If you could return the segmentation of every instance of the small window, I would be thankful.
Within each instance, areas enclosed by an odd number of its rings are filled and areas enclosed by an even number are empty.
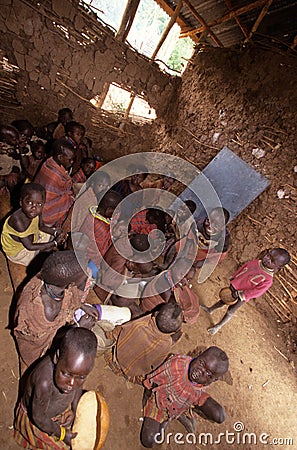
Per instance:
[[[90,6],[90,7],[98,17],[106,24],[111,26],[114,30],[118,31],[119,27],[121,23],[124,12],[127,4],[127,0],[85,0],[80,2],[83,4],[84,3]]]
[[[151,107],[147,101],[140,97],[136,96],[132,93],[114,84],[110,84],[107,94],[102,105],[102,109],[124,117],[129,118],[136,123],[141,123],[155,120],[157,116],[155,110]],[[100,96],[99,94],[89,101],[95,106],[100,107]]]

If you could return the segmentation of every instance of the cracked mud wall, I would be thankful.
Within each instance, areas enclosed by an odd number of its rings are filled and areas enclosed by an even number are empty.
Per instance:
[[[156,64],[139,55],[132,49],[115,39],[114,34],[110,29],[97,21],[92,13],[88,13],[74,1],[64,0],[31,1],[19,0],[2,0],[0,11],[0,26],[2,31],[1,44],[2,55],[6,56],[10,62],[19,68],[16,78],[15,97],[19,108],[14,115],[21,117],[26,117],[36,125],[41,125],[56,119],[58,109],[66,106],[73,109],[76,117],[82,123],[89,123],[96,110],[88,101],[102,92],[106,83],[115,83],[145,98],[161,117],[164,114],[179,81],[161,72]]]

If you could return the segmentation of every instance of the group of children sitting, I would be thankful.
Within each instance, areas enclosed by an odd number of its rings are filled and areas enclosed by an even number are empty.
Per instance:
[[[198,221],[194,221],[195,201],[188,200],[174,211],[160,207],[157,197],[155,207],[145,207],[144,199],[147,187],[171,192],[175,183],[173,177],[148,174],[145,166],[138,165],[129,169],[132,175],[113,185],[110,176],[92,155],[90,140],[84,139],[85,127],[73,119],[71,110],[65,108],[59,111],[58,121],[34,132],[39,136],[33,140],[34,127],[26,120],[15,121],[10,125],[0,126],[0,173],[1,193],[3,197],[20,185],[19,208],[4,217],[1,238],[2,249],[6,256],[15,291],[16,300],[11,327],[20,360],[21,389],[15,422],[15,439],[23,448],[54,449],[67,448],[76,437],[71,428],[85,379],[93,368],[97,348],[105,350],[105,358],[112,370],[131,382],[143,385],[145,389],[143,398],[144,418],[141,433],[141,444],[149,448],[157,444],[156,437],[172,420],[178,419],[190,433],[195,431],[195,420],[191,410],[209,420],[220,423],[225,420],[224,408],[205,392],[205,387],[228,371],[228,358],[225,352],[217,347],[211,347],[194,358],[183,355],[170,355],[172,345],[182,338],[182,323],[195,324],[199,314],[199,300],[191,285],[191,280],[203,265],[224,260],[230,244],[230,236],[226,227],[230,215],[224,208],[216,207]],[[221,289],[218,302],[212,306],[200,305],[209,314],[227,304],[227,312],[220,322],[207,330],[212,334],[217,333],[241,305],[260,296],[272,285],[274,273],[290,262],[290,255],[284,248],[272,248],[260,257],[243,265],[231,276],[229,286]],[[29,267],[33,267],[33,276],[25,279]],[[138,193],[137,200],[129,201],[129,194]],[[43,258],[42,268],[36,258],[41,254]],[[164,241],[158,239],[161,231]],[[120,207],[125,198],[125,208]]]

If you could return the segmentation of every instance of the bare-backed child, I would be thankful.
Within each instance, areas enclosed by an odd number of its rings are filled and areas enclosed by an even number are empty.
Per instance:
[[[43,141],[38,139],[30,142],[31,155],[27,156],[27,155],[23,156],[22,160],[23,170],[28,178],[32,181],[34,177],[42,163],[46,159],[45,145]]]
[[[43,186],[36,183],[28,183],[23,186],[21,190],[20,203],[21,208],[8,217],[4,224],[1,236],[1,242],[3,250],[9,260],[17,264],[28,266],[37,253],[41,251],[50,251],[55,250],[58,245],[64,243],[67,236],[61,229],[46,226],[43,222],[42,215],[42,210],[45,202],[46,192]]]
[[[31,372],[26,382],[20,403],[17,408],[14,426],[14,437],[17,443],[24,448],[47,449],[68,449],[72,441],[77,435],[70,430],[75,417],[77,405],[82,393],[83,385],[87,377],[93,368],[97,349],[97,339],[93,332],[84,328],[73,328],[68,330],[61,341],[59,347],[53,356],[48,355],[41,360]]]

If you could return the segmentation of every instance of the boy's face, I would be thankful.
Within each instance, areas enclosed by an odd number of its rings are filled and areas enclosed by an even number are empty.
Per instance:
[[[141,173],[137,173],[131,176],[131,183],[135,185],[142,183],[145,179],[146,178],[145,174]]]
[[[75,153],[73,152],[75,151],[67,148],[63,148],[63,153],[58,156],[58,160],[61,165],[67,170],[68,169],[73,165]]]
[[[22,148],[26,146],[30,141],[33,133],[32,133],[31,129],[24,129],[20,134],[19,142],[19,146]]]
[[[63,114],[59,116],[59,121],[64,125],[65,125],[69,122],[73,120],[73,114],[69,112],[67,112],[63,113]]]
[[[280,252],[276,249],[269,249],[265,254],[262,259],[262,264],[267,268],[271,270],[275,270],[283,266],[283,259],[279,253]]]
[[[80,128],[75,128],[73,131],[68,133],[69,135],[76,143],[78,145],[80,144],[84,136],[84,133],[82,129]]]
[[[214,235],[220,232],[224,228],[224,224],[222,222],[224,216],[216,212],[211,212],[207,218],[205,219],[204,224],[205,230],[209,236]]]
[[[39,147],[32,152],[35,160],[39,160],[37,161],[44,159],[46,155],[45,154],[44,148],[41,146]]]
[[[94,172],[95,168],[95,161],[90,161],[88,162],[87,162],[82,165],[82,169],[86,177],[88,177]]]
[[[69,394],[78,389],[81,388],[87,377],[93,368],[94,364],[94,356],[89,355],[79,354],[73,350],[69,349],[66,353],[63,358],[59,358],[56,365],[54,373],[54,381],[56,386],[60,392],[65,394]]]
[[[20,138],[18,133],[17,130],[15,132],[11,130],[12,131],[7,131],[5,138],[5,142],[9,145],[15,148],[19,145],[19,140]]]
[[[32,191],[34,192],[29,193],[24,197],[20,200],[20,205],[23,212],[29,219],[32,219],[41,214],[44,204],[45,200],[43,196],[40,192],[36,192]]]
[[[215,357],[207,350],[196,358],[191,361],[188,374],[190,381],[200,384],[204,385],[208,385],[214,381],[216,381],[221,374],[217,372],[217,362]]]
[[[101,178],[103,179],[97,182],[97,183],[93,185],[93,190],[96,197],[102,192],[110,188],[110,183],[108,179],[106,178]]]

